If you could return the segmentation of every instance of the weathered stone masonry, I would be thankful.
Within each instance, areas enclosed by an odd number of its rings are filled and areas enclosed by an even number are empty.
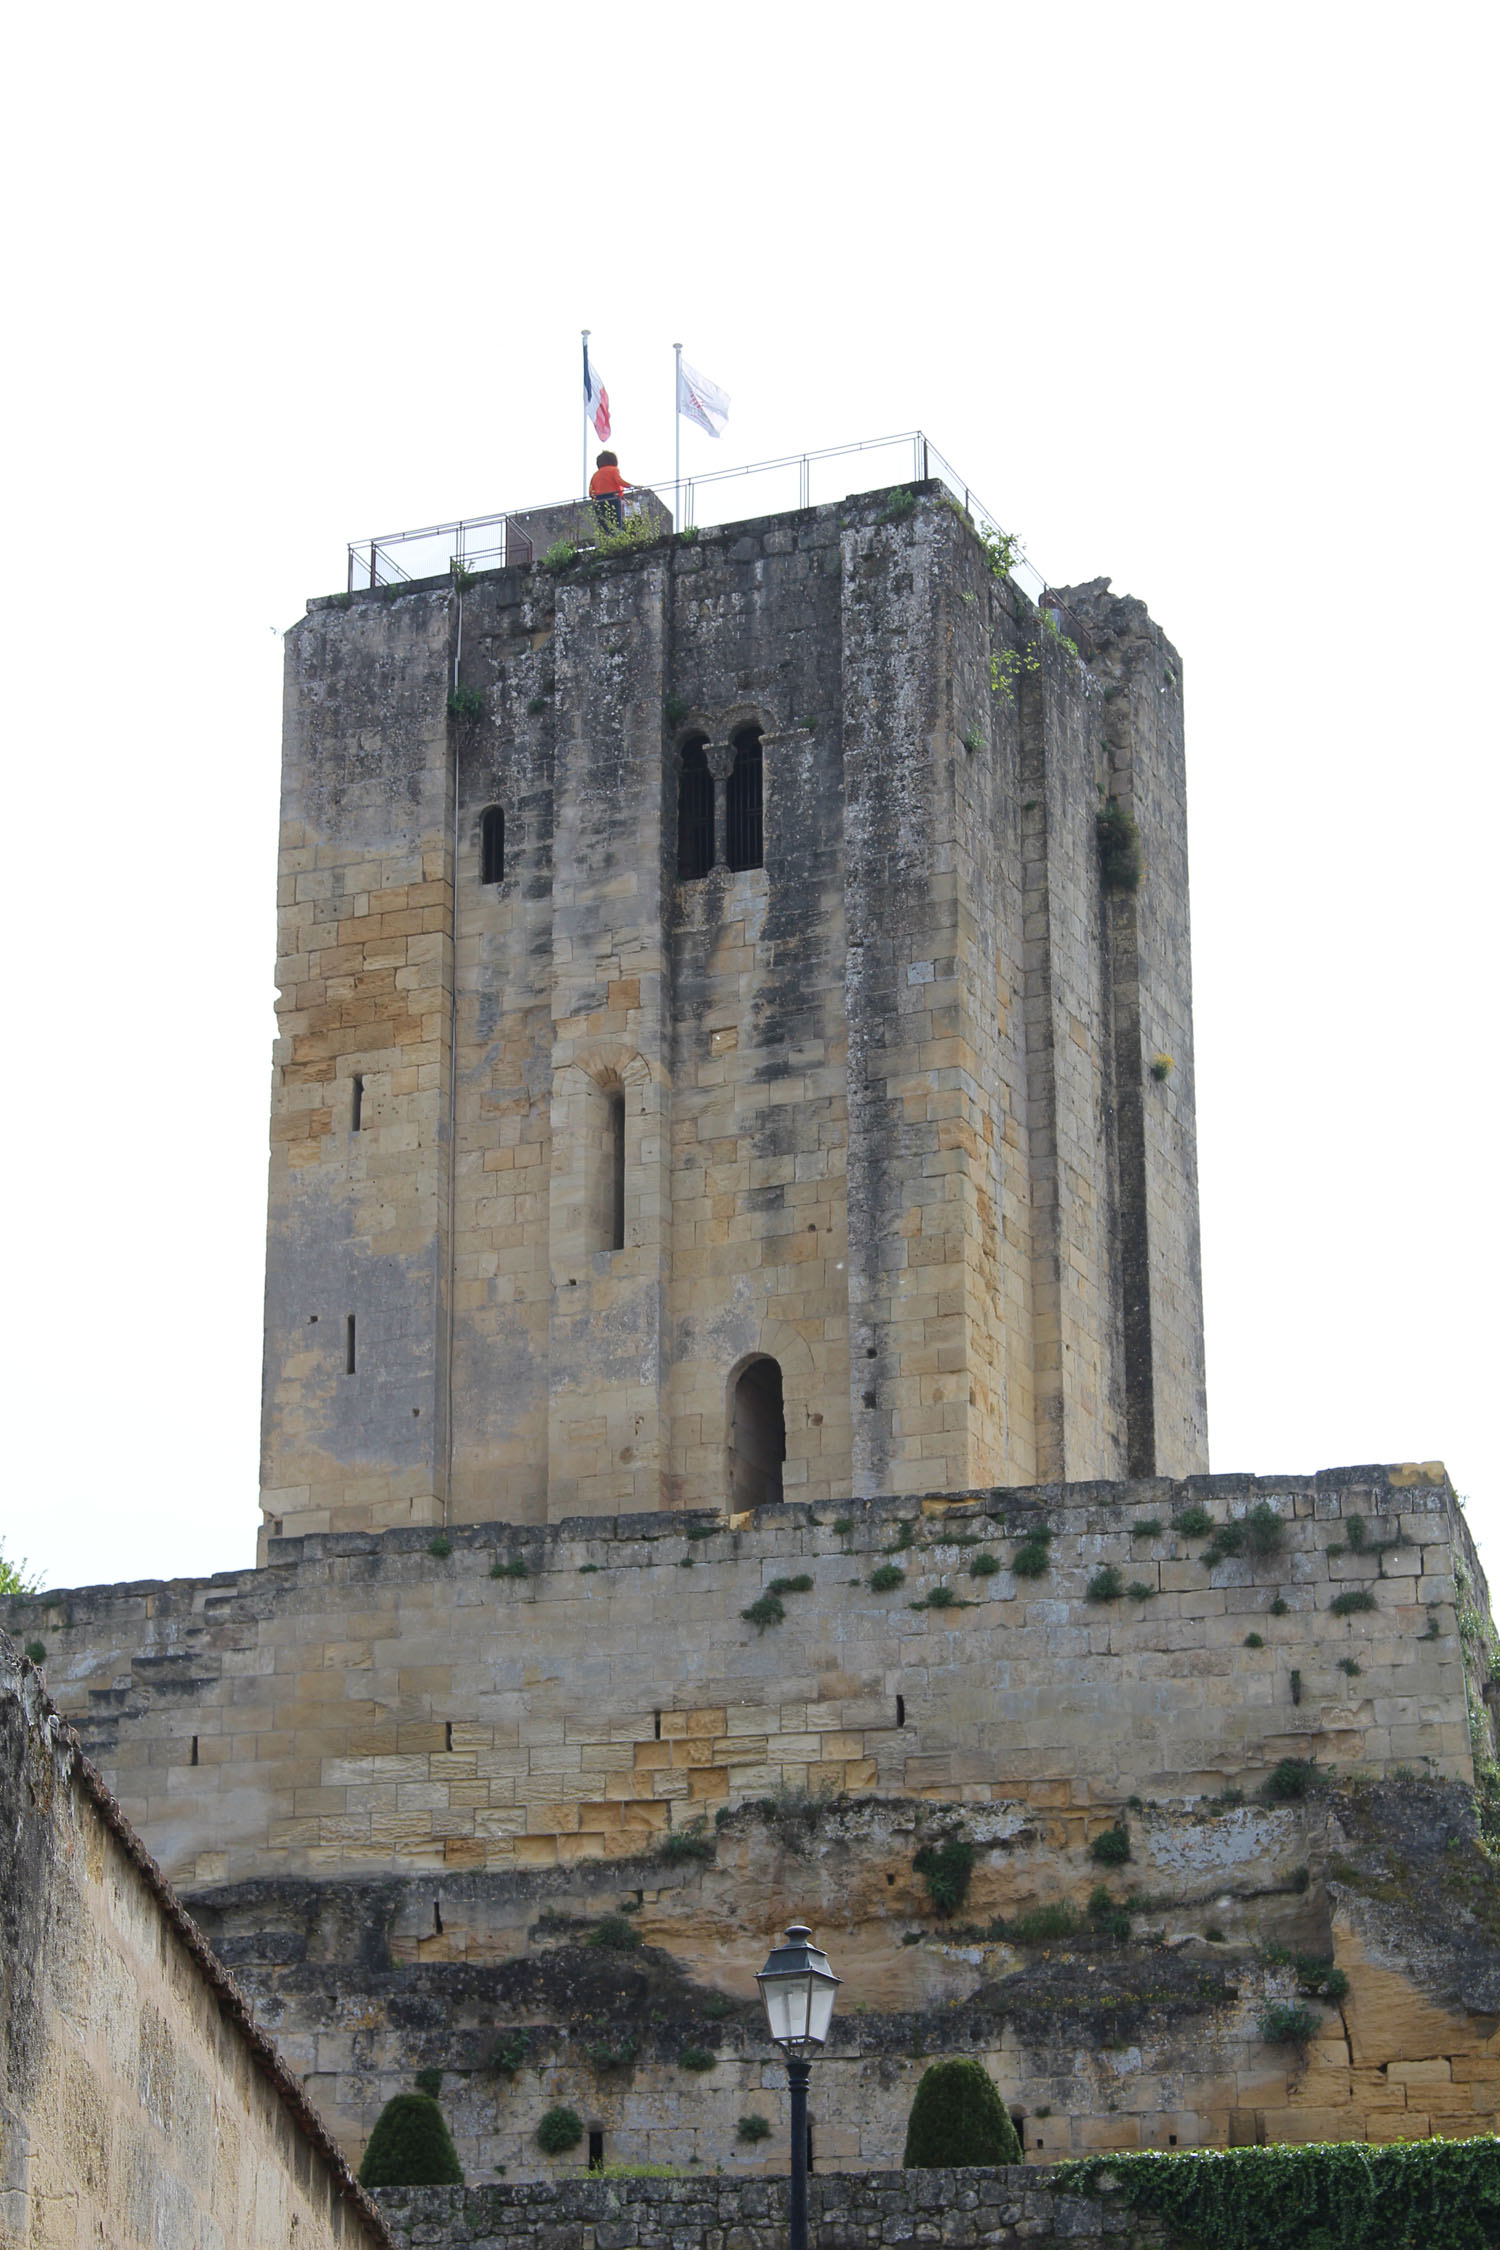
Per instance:
[[[314,2250],[389,2250],[389,2238],[322,2124],[223,1971],[49,1704],[39,1675],[0,1632],[0,2245],[65,2250],[96,2243],[241,2250],[290,2241]]]
[[[16,1630],[46,1638],[55,1688],[349,2149],[417,2066],[444,2070],[444,2099],[470,2173],[545,2171],[533,2130],[552,2100],[580,2105],[613,2153],[670,2162],[767,2161],[735,2140],[747,2108],[780,2120],[784,2089],[745,2006],[758,1954],[778,1917],[809,1913],[849,1978],[850,2008],[819,2074],[815,2119],[824,2161],[854,2168],[892,2164],[923,2057],[978,2052],[1027,2126],[1027,2153],[1268,2138],[1399,2137],[1493,2116],[1500,2060],[1484,2008],[1500,2008],[1500,1957],[1484,1970],[1458,1927],[1411,1984],[1422,1946],[1334,1876],[1358,1811],[1228,1805],[1286,1758],[1313,1758],[1333,1780],[1426,1775],[1445,1787],[1434,1866],[1464,1844],[1471,1749],[1456,1595],[1487,1605],[1483,1577],[1441,1471],[1410,1468],[1263,1480],[1208,1478],[769,1509],[738,1531],[705,1514],[455,1528],[445,1555],[421,1532],[327,1535],[273,1545],[271,1566],[199,1582],[78,1590],[11,1606]],[[987,1921],[1066,1899],[1082,1917],[1099,1878],[1088,1845],[1123,1814],[1134,1837],[1130,1875],[1164,1925],[1145,1951],[1033,1964]],[[1304,2069],[1258,2042],[1259,2008],[1296,1990],[1255,1951],[1270,1939],[1338,1959],[1355,1988]],[[912,1866],[915,1848],[958,1827],[975,1842],[977,1938],[945,1939]],[[1280,1552],[1214,1565],[1172,1521],[1195,1504],[1223,1523],[1264,1505],[1284,1526]],[[586,1933],[623,1900],[636,1916],[650,1974],[590,1949]],[[1018,1541],[1041,1521],[1052,1531],[1047,1572],[1030,1580],[1011,1569]],[[824,1806],[807,1852],[756,1808]],[[506,2023],[527,2029],[528,2066],[507,2079],[487,2059]],[[777,1582],[806,1578],[764,1632],[740,1614]],[[666,1840],[699,1822],[713,1844],[711,1865],[665,1857]],[[589,2056],[647,2031],[629,2070],[598,2069]],[[1112,1564],[1139,1595],[1090,1602],[1089,1582]],[[683,2077],[677,2054],[709,2042],[719,2057],[708,2079]],[[898,1588],[871,1591],[877,1566],[904,1573]],[[1332,1603],[1352,1591],[1375,1605],[1341,1615]]]
[[[785,2076],[755,2012],[752,1972],[774,1927],[805,1913],[847,1980],[812,2098],[819,2170],[878,2175],[896,2162],[923,2064],[952,2052],[983,2060],[1038,2166],[1065,2152],[1472,2133],[1500,2117],[1500,1911],[1474,1805],[1475,1754],[1494,1744],[1485,1580],[1441,1465],[1211,1478],[1206,1471],[1180,663],[1142,608],[1097,581],[1051,601],[1071,633],[1050,633],[938,490],[922,488],[596,558],[316,602],[289,640],[260,1567],[211,1579],[53,1592],[5,1605],[10,1628],[45,1649],[53,1689],[343,2148],[356,2155],[386,2098],[435,2070],[466,2172],[507,2188],[394,2205],[414,2244],[581,2235],[608,2250],[682,2231],[765,2236],[787,2131]],[[1120,2216],[998,2175],[983,2190],[872,2177],[819,2188],[839,2240],[980,2239],[1120,2234]],[[725,2173],[640,2194],[550,2182],[587,2153]],[[1105,888],[1097,815],[1113,799],[1137,824],[1145,881]],[[562,2101],[587,2124],[575,2159],[544,2156],[536,2127]],[[957,1846],[967,1895],[944,1906],[923,1869]],[[1264,2011],[1311,1996],[1312,2032],[1289,2044]]]
[[[1205,1467],[1179,659],[1141,609],[1097,584],[1070,594],[1089,663],[1049,636],[938,493],[892,523],[880,498],[760,521],[555,576],[537,569],[317,603],[289,639],[265,1391],[265,1515],[281,1534],[727,1504],[733,1385],[754,1360],[776,1361],[784,1393],[786,1497],[935,1490]],[[758,729],[764,776],[764,865],[726,867],[726,782],[745,728]],[[677,774],[685,743],[702,743],[715,786],[716,865],[679,881]],[[1141,893],[1111,897],[1101,888],[1094,820],[1110,794],[1135,811],[1148,873]],[[601,1237],[610,1098],[624,1099],[623,1244]],[[483,816],[504,815],[504,879],[480,882]],[[455,674],[480,715],[448,713]]]
[[[1304,1753],[1380,1774],[1405,1763],[1472,1782],[1461,1651],[1454,1625],[1455,1569],[1479,1569],[1448,1487],[1422,1470],[1363,1469],[1304,1479],[1209,1478],[764,1510],[743,1530],[669,1514],[539,1527],[457,1527],[450,1556],[433,1556],[425,1533],[319,1535],[273,1545],[271,1567],[182,1582],[72,1590],[11,1607],[19,1629],[44,1637],[54,1692],[175,1881],[412,1868],[526,1867],[617,1853],[685,1818],[789,1785],[836,1793],[889,1792],[954,1804],[1018,1800],[1097,1822],[1128,1796],[1253,1785],[1279,1757]],[[1209,1570],[1171,1518],[1204,1495],[1222,1520],[1268,1504],[1284,1522],[1284,1551],[1261,1563],[1234,1557]],[[806,1574],[812,1589],[784,1596],[785,1622],[763,1631],[740,1615],[767,1586]],[[1047,1573],[1029,1580],[1008,1567],[1028,1526],[1052,1529]],[[1398,1544],[1376,1554],[1342,1551],[1345,1515],[1359,1514]],[[1100,1605],[1086,1598],[1093,1575],[1111,1564],[1147,1595]],[[899,1588],[872,1593],[868,1578],[898,1537]],[[1348,1589],[1368,1589],[1374,1610],[1341,1618],[1330,1604]],[[1006,1566],[982,1579],[966,1570],[975,1542]],[[965,1606],[913,1610],[936,1585],[949,1586]],[[1152,1517],[1161,1535],[1134,1536],[1131,1523]],[[1357,1680],[1337,1670],[1342,1655],[1358,1656]]]

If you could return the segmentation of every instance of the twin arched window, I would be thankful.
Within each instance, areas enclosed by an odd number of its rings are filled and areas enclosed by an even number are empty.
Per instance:
[[[734,759],[725,790],[724,862],[731,873],[761,868],[764,864],[763,767],[760,727],[752,723],[737,728],[731,738]],[[694,734],[684,741],[679,756],[678,815],[678,879],[689,882],[707,876],[716,861],[716,785],[707,760],[706,737]]]

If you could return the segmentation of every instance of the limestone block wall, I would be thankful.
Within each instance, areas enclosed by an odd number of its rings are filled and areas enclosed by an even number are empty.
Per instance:
[[[288,639],[280,1027],[274,1077],[264,1436],[266,1536],[726,1505],[731,1391],[749,1359],[777,1359],[785,1393],[785,1496],[813,1500],[1205,1466],[1180,722],[1149,702],[1176,658],[1140,606],[1077,590],[1101,654],[1088,665],[1051,636],[936,488],[898,509],[884,495],[721,529],[560,572],[534,567],[318,601]],[[1151,897],[1117,943],[1101,888],[1095,822],[1103,788],[1131,793],[1139,767]],[[724,796],[737,729],[759,728],[764,770],[764,865],[729,870]],[[679,879],[678,768],[687,741],[703,742],[716,793],[717,863],[702,879]],[[603,1240],[599,1145],[609,1102],[624,1096],[624,1241]],[[1172,1037],[1178,1067],[1167,1094],[1143,1078],[1142,1039]]]
[[[1381,1774],[1398,1765],[1473,1780],[1454,1578],[1459,1559],[1484,1583],[1441,1467],[1331,1471],[1315,1478],[1167,1480],[771,1509],[743,1528],[667,1514],[540,1527],[460,1526],[434,1550],[422,1532],[332,1535],[279,1544],[269,1568],[189,1581],[63,1591],[8,1605],[14,1631],[45,1642],[52,1688],[171,1875],[200,1883],[288,1872],[535,1867],[620,1853],[669,1827],[784,1787],[1067,1808],[1084,1823],[1135,1794],[1254,1785],[1285,1755]],[[1204,1565],[1203,1543],[1173,1526],[1191,1504],[1228,1523],[1263,1503],[1283,1526],[1277,1554]],[[1038,1524],[1053,1534],[1043,1575],[1016,1573],[1017,1545]],[[1088,1588],[1108,1568],[1128,1591],[1097,1601]],[[742,1614],[769,1592],[782,1614],[759,1624]],[[1349,1521],[1368,1526],[1367,1552],[1350,1549]],[[1371,1604],[1341,1615],[1333,1604],[1352,1592]],[[882,1568],[901,1579],[878,1593],[870,1580]],[[980,1553],[1001,1567],[974,1576]]]
[[[453,627],[445,597],[428,591],[395,603],[328,607],[288,636],[278,912],[278,1031],[274,1057],[263,1402],[262,1501],[269,1536],[284,1522],[344,1519],[379,1525],[438,1520],[447,1458],[447,1149],[451,998],[451,779],[446,711]]]
[[[391,2240],[301,2093],[138,1842],[83,1763],[75,1739],[50,1709],[38,1674],[0,1633],[0,2242],[65,2250],[100,2243],[182,2250],[210,2244],[256,2250],[271,2242],[376,2250]]]
[[[1138,602],[1109,596],[1107,580],[1065,590],[1071,612],[1087,622],[1091,671],[1103,688],[1094,712],[1103,727],[1094,744],[1098,787],[1135,818],[1140,837],[1144,876],[1139,888],[1106,895],[1104,939],[1113,1018],[1115,1113],[1128,1452],[1131,1472],[1187,1473],[1203,1457],[1207,1436],[1197,1178],[1182,659]]]

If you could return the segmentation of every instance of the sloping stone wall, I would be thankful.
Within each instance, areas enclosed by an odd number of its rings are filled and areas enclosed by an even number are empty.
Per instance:
[[[323,2128],[227,1978],[80,1756],[76,1740],[50,1709],[38,1674],[0,1633],[0,2245],[65,2250],[106,2242],[126,2250],[251,2250],[294,2242],[303,2250],[382,2250],[388,2238]]]

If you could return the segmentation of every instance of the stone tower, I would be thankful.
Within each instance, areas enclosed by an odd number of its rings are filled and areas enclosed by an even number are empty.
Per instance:
[[[659,541],[636,552],[318,600],[288,637],[264,1396],[263,1505],[270,1534],[816,1499],[1200,1471],[1206,1467],[1180,660],[1141,607],[1096,582],[1029,605],[936,484]],[[1144,873],[1137,889],[1106,883],[1098,815],[1113,802],[1135,821]]]

